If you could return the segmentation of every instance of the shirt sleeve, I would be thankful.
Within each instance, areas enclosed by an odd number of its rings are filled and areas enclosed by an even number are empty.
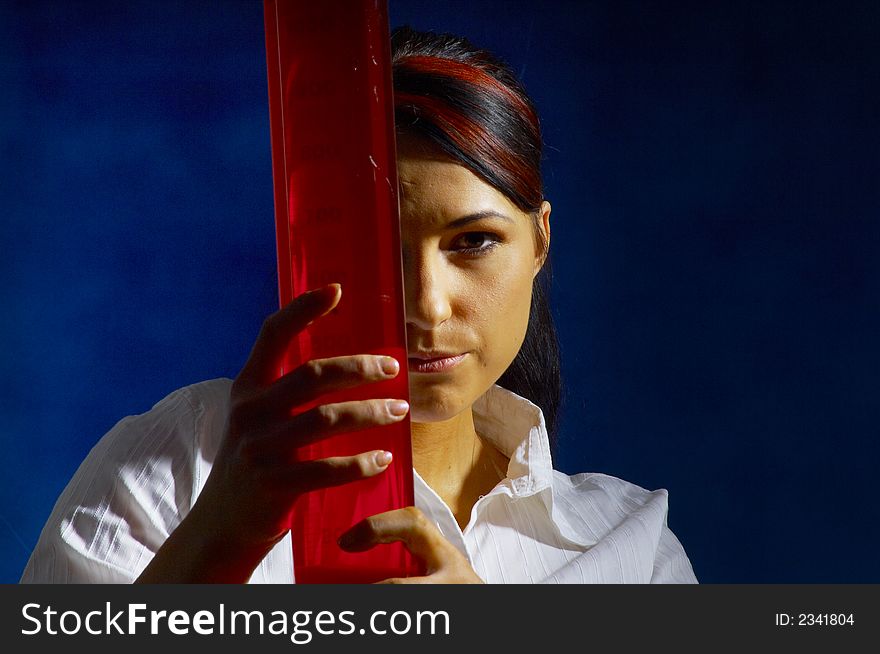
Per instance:
[[[147,413],[122,419],[98,442],[80,466],[56,503],[22,575],[21,583],[130,583],[136,579],[191,507],[195,493],[196,425],[197,415],[186,389],[180,389],[159,402]]]

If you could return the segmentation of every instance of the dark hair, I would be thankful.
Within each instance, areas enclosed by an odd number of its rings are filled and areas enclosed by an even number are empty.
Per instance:
[[[505,63],[489,52],[475,48],[467,39],[451,35],[416,31],[407,25],[393,30],[391,38],[396,129],[425,137],[510,199],[521,210],[532,215],[536,247],[546,254],[547,246],[539,225],[541,204],[544,198],[541,174],[542,139],[536,110],[526,91]],[[548,301],[551,272],[548,258],[534,282],[528,327],[523,344],[515,359],[496,383],[540,406],[544,414],[551,445],[555,444],[562,393],[559,344]]]

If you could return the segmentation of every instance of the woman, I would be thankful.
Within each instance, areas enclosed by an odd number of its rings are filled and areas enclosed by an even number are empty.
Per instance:
[[[515,77],[496,58],[461,39],[401,28],[392,35],[408,352],[408,362],[359,354],[309,362],[275,382],[270,365],[295,334],[345,300],[344,288],[334,285],[305,294],[267,319],[244,367],[235,380],[213,380],[175,391],[147,413],[120,421],[93,450],[59,500],[22,577],[23,582],[293,582],[288,510],[299,493],[384,473],[394,453],[370,451],[355,456],[300,463],[286,462],[297,444],[336,433],[393,423],[411,411],[416,506],[369,517],[342,536],[339,546],[354,551],[400,539],[425,565],[425,577],[387,580],[400,583],[613,582],[697,582],[683,549],[666,525],[667,497],[602,474],[565,475],[552,469],[549,438],[555,431],[561,386],[555,332],[540,281],[550,242],[550,204],[544,199],[540,177],[541,135],[534,107]],[[332,391],[378,381],[398,374],[401,363],[410,367],[410,405],[396,398],[322,405],[291,420],[289,408]]]

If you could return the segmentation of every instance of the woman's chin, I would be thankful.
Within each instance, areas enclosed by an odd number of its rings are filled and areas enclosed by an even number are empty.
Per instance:
[[[439,397],[433,394],[410,394],[410,409],[411,423],[433,423],[446,421],[455,417],[471,405],[457,397]]]

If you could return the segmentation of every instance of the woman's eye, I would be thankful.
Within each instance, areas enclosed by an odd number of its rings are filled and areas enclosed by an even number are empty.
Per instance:
[[[494,247],[499,243],[499,239],[493,234],[485,232],[471,232],[461,236],[455,241],[455,245],[460,246],[454,248],[457,252],[467,254],[481,254],[486,252]]]

